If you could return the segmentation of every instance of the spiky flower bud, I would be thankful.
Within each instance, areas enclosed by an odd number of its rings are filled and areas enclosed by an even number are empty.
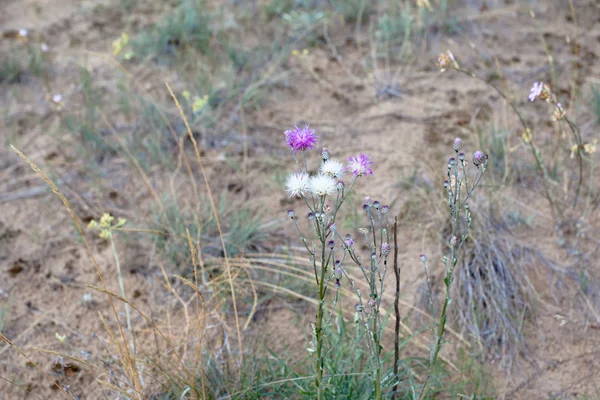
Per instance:
[[[288,209],[288,216],[293,219],[295,217],[295,213],[294,210],[290,209],[289,211]]]
[[[338,278],[338,279],[342,277],[343,271],[341,267],[338,267],[336,268],[334,273],[336,278]]]
[[[457,154],[460,150],[462,146],[462,140],[459,138],[455,138],[453,142],[453,147],[456,153],[457,151]]]
[[[381,254],[384,256],[386,256],[390,254],[391,252],[391,246],[386,242],[385,242],[381,244]]]
[[[479,167],[484,161],[484,159],[485,157],[483,152],[478,150],[478,151],[475,152],[473,156],[473,164],[477,167]]]
[[[347,234],[345,238],[345,245],[349,248],[353,246],[355,242],[350,234]]]

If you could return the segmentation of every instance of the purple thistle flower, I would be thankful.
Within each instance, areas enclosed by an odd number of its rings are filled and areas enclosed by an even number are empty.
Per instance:
[[[477,167],[483,163],[484,161],[484,156],[483,152],[478,150],[478,151],[475,152],[473,156],[473,164]]]
[[[540,96],[543,90],[544,85],[543,82],[534,82],[534,83],[530,90],[529,99],[532,102],[538,97]]]
[[[389,211],[389,207],[387,205],[383,205],[381,209],[381,213],[383,214],[387,214]]]
[[[357,156],[348,158],[349,163],[346,169],[350,170],[355,177],[364,176],[368,174],[373,176],[373,172],[370,166],[374,163],[369,160],[369,156],[361,153]]]
[[[296,151],[303,150],[312,149],[316,144],[318,139],[315,134],[316,130],[310,129],[308,125],[303,128],[299,128],[296,126],[291,130],[285,131],[286,142],[293,152],[298,152]]]

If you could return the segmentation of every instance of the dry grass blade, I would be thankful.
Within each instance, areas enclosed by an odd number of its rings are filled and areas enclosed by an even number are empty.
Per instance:
[[[195,152],[204,180],[209,199],[219,234],[220,239],[224,256],[231,294],[238,341],[239,361],[239,374],[241,377],[241,367],[243,363],[243,352],[242,339],[236,301],[234,284],[228,259],[227,251],[219,218],[218,213],[212,194],[206,173],[204,169],[198,146],[185,115],[177,98],[170,87],[167,82],[166,86],[184,122],[190,138],[193,144]]]
[[[18,353],[29,361],[33,365],[47,378],[69,399],[74,400],[70,394],[66,392],[64,388],[61,386],[53,379],[28,356],[17,346],[15,345],[7,338],[0,332],[0,339],[4,341],[11,347],[15,349]]]
[[[85,236],[81,223],[72,208],[66,197],[62,194],[58,188],[46,174],[22,152],[12,145],[10,145],[11,150],[17,154],[22,159],[49,185],[54,193],[60,198],[75,224],[90,256],[95,267],[98,276],[105,290],[107,287],[97,262],[94,256],[90,246]],[[141,390],[141,382],[133,358],[129,352],[129,348],[123,328],[119,320],[117,312],[111,297],[107,296],[117,323],[119,327],[120,333],[123,343],[124,351],[120,350],[119,352],[126,355],[126,358],[129,363],[134,375],[130,378],[134,384],[135,389],[137,384]],[[122,346],[118,343],[119,348]]]
[[[140,310],[134,305],[126,299],[119,295],[106,289],[100,288],[92,285],[86,284],[85,286],[93,290],[103,293],[124,303],[127,304],[141,316],[151,325],[152,329],[156,331],[165,341],[170,348],[174,348],[171,342],[163,333],[158,327],[152,319],[147,316]],[[183,371],[184,371],[190,376],[190,380],[193,382],[194,377],[192,371],[191,373],[177,352],[175,352],[177,358],[181,365]]]
[[[99,371],[105,374],[109,374],[109,372],[100,367],[99,367],[80,358],[74,357],[67,354],[52,350],[35,347],[31,347],[31,350],[33,350],[48,354],[55,355],[87,366],[91,368]],[[124,385],[129,386],[127,382],[119,378],[113,374],[110,378],[118,381]],[[138,392],[136,391],[139,395],[143,397],[143,393]],[[132,388],[134,391],[136,390]]]
[[[0,375],[0,380],[2,380],[22,390],[27,393],[27,394],[36,398],[37,399],[43,400],[42,398],[32,393],[29,389],[18,384],[8,379],[1,376]]]

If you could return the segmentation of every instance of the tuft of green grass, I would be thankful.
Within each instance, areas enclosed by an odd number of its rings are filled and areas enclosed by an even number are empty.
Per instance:
[[[188,229],[193,240],[199,237],[203,256],[219,258],[223,256],[222,246],[219,240],[216,222],[206,201],[201,200],[202,208],[198,214],[195,210],[183,209],[171,201],[165,201],[165,207],[164,214],[155,213],[152,229],[163,230],[167,234],[154,236],[157,247],[166,254],[168,259],[176,266],[185,265],[189,257],[189,248],[186,231]],[[222,195],[218,203],[218,215],[223,227],[223,233],[228,257],[236,257],[247,251],[256,251],[263,248],[263,243],[268,237],[269,231],[263,223],[263,214],[245,207],[232,205],[227,196]]]
[[[24,82],[30,76],[43,77],[48,67],[48,61],[45,55],[40,48],[40,44],[34,41],[28,41],[23,43],[21,42],[14,43],[7,52],[0,63],[0,83],[5,83],[14,84]]]
[[[191,49],[197,50],[202,54],[210,53],[210,40],[213,35],[212,16],[208,13],[202,0],[182,0],[173,13],[130,40],[132,57],[142,61],[150,59],[160,63],[170,65],[173,58]]]
[[[366,23],[370,15],[372,15],[375,11],[375,2],[368,0],[332,0],[331,4],[336,13],[342,16],[345,22],[353,24]]]
[[[593,85],[592,88],[592,110],[593,110],[596,117],[596,121],[599,125],[600,123],[600,90],[597,86]]]

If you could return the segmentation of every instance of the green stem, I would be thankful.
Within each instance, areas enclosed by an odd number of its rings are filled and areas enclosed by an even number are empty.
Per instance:
[[[557,207],[551,194],[548,185],[550,178],[547,170],[543,162],[540,152],[534,144],[531,135],[531,131],[521,113],[515,103],[508,98],[508,97],[500,88],[474,73],[470,71],[459,68],[455,68],[455,70],[473,78],[477,79],[493,89],[506,101],[516,114],[527,135],[529,135],[529,140],[526,141],[530,148],[530,150],[536,161],[536,164],[543,178],[543,185],[546,197],[550,203],[553,213],[556,211],[562,219],[562,211]]]
[[[324,233],[320,236],[322,252],[321,257],[321,276],[319,282],[319,303],[315,331],[317,346],[316,367],[317,371],[316,378],[317,400],[323,400],[323,377],[324,361],[322,353],[323,345],[323,321],[324,311],[325,293],[326,289],[325,285],[326,269],[326,254],[325,250],[326,246],[326,237]]]
[[[114,256],[117,270],[118,281],[120,289],[120,293],[123,298],[126,299],[124,284],[120,264],[120,262],[116,248],[115,242],[111,231],[108,236],[110,240],[111,244],[111,249]],[[132,337],[132,352],[135,353],[135,344],[133,338],[132,326],[131,323],[130,308],[129,304],[125,303],[125,307],[127,327],[129,332]]]

